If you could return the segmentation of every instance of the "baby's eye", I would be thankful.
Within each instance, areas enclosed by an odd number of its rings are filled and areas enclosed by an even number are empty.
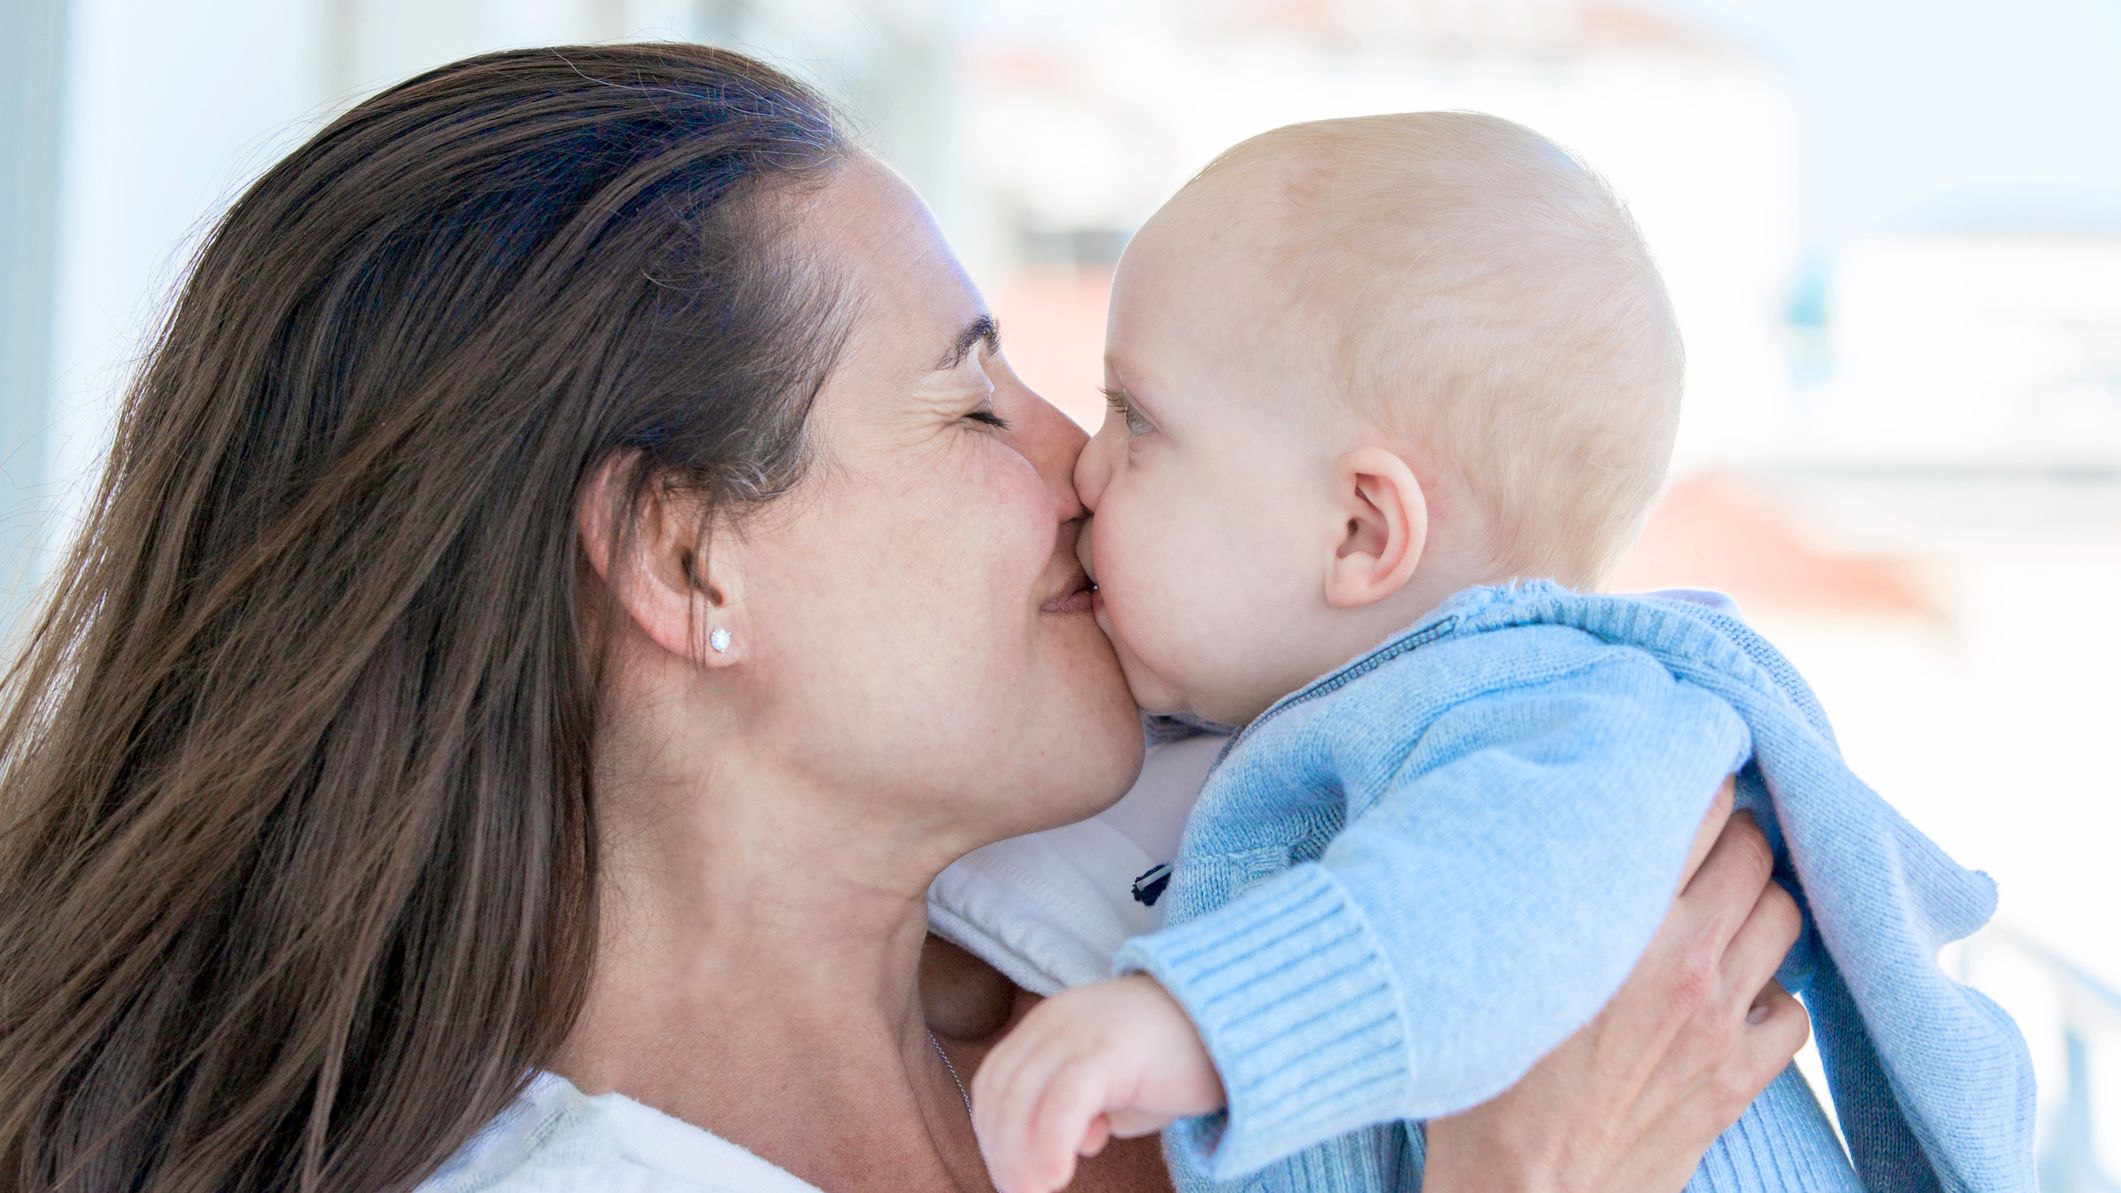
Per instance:
[[[1100,391],[1105,396],[1109,408],[1122,417],[1131,437],[1150,433],[1154,428],[1147,420],[1132,404],[1123,390],[1107,387],[1100,387]]]

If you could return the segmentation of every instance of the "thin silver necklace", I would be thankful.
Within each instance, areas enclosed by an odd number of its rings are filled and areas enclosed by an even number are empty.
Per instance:
[[[934,1032],[930,1030],[928,1034],[937,1053],[960,1093],[968,1118],[972,1116],[972,1105],[967,1091],[953,1063]]]

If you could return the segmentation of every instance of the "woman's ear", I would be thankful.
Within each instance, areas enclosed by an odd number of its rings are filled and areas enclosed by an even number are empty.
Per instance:
[[[1370,445],[1344,453],[1334,462],[1334,493],[1344,525],[1327,573],[1326,599],[1335,608],[1355,608],[1381,601],[1400,591],[1413,576],[1427,543],[1428,517],[1426,498],[1414,472],[1398,454]]]
[[[631,513],[630,535],[621,535],[633,462],[617,455],[600,465],[581,489],[576,505],[577,530],[589,565],[610,589],[617,607],[650,639],[671,653],[711,669],[741,662],[749,637],[743,615],[742,578],[736,536],[723,534],[719,550],[709,551],[710,531],[717,527],[696,499],[653,480]]]

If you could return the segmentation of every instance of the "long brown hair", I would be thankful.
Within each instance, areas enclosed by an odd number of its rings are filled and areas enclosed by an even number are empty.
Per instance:
[[[653,486],[684,484],[724,513],[784,492],[805,466],[803,423],[837,346],[829,272],[800,253],[781,195],[825,177],[847,146],[824,104],[786,76],[728,51],[668,44],[532,50],[480,56],[421,75],[358,105],[265,174],[234,205],[204,245],[126,402],[90,517],[7,679],[0,723],[0,1187],[11,1189],[385,1189],[411,1186],[511,1099],[579,1014],[593,958],[597,845],[590,763],[600,651],[588,637],[573,503],[592,469],[619,459],[636,502]]]

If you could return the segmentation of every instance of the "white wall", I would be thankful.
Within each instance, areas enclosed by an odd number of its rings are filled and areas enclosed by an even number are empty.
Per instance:
[[[199,6],[132,0],[70,0],[59,185],[47,468],[59,484],[45,529],[47,545],[69,537],[107,442],[116,400],[194,250],[216,216],[247,182],[347,104],[404,74],[498,44],[613,36],[622,20],[596,0],[217,0],[203,19]]]
[[[71,0],[56,245],[49,467],[62,486],[47,538],[68,538],[106,441],[115,399],[198,232],[241,182],[302,135],[326,98],[318,47],[319,4],[302,0],[226,0],[203,22],[190,7],[125,0]]]
[[[27,597],[42,530],[39,510],[46,503],[44,445],[51,334],[50,291],[54,268],[49,229],[56,202],[55,181],[61,103],[58,60],[63,42],[64,7],[61,0],[11,0],[0,8],[0,642]]]

